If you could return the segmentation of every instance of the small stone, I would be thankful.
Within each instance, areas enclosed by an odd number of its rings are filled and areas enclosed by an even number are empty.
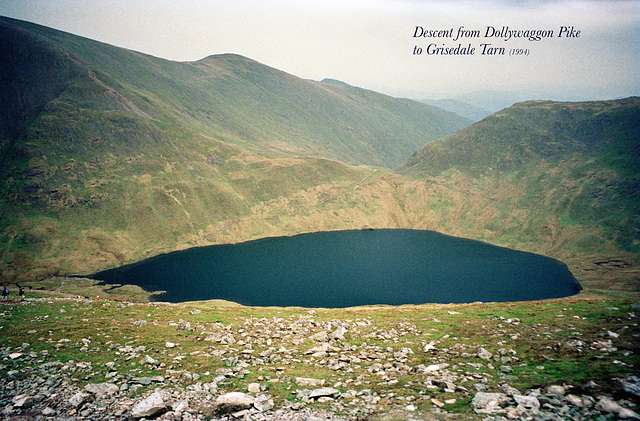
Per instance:
[[[323,331],[319,332],[310,336],[309,339],[313,341],[324,342],[326,342],[328,339],[328,335],[326,331]]]
[[[328,387],[323,387],[316,389],[312,390],[309,396],[310,399],[315,399],[323,397],[337,397],[340,393],[340,391],[334,388]]]
[[[597,410],[605,412],[617,414],[623,408],[616,402],[606,397],[601,397],[599,401],[597,402],[596,407]]]
[[[14,408],[27,408],[31,407],[34,401],[33,397],[29,395],[23,394],[13,396],[12,401]]]
[[[182,320],[179,320],[178,327],[177,325],[177,330],[180,330],[187,331],[191,330],[191,326],[190,322]]]
[[[47,407],[42,411],[42,415],[47,417],[51,417],[56,415],[56,411],[53,409],[49,407]]]
[[[492,358],[492,354],[484,348],[480,347],[477,351],[477,356],[482,359],[485,360],[489,360]]]
[[[258,411],[263,413],[268,411],[272,409],[274,404],[273,401],[266,396],[264,395],[259,395],[261,396],[257,396],[253,404],[253,407]]]
[[[434,372],[442,370],[450,366],[446,363],[442,363],[440,364],[435,364],[427,366],[423,371],[426,373]]]
[[[165,345],[166,348],[172,348],[176,347],[176,344],[172,342],[166,342]]]
[[[159,361],[148,355],[147,355],[143,358],[142,363],[142,364],[153,365],[159,365],[160,363]]]
[[[149,385],[152,383],[152,379],[149,377],[137,377],[132,379],[132,383],[133,383],[145,386]]]
[[[579,397],[575,395],[570,394],[566,396],[565,397],[566,401],[570,403],[571,405],[582,408],[586,406],[583,400]]]
[[[545,393],[551,395],[560,395],[560,396],[565,394],[565,389],[563,386],[555,385],[550,385],[552,386],[548,386],[545,390]]]
[[[440,408],[442,408],[446,405],[444,403],[434,398],[432,398],[431,401],[431,403]]]
[[[513,387],[508,384],[504,384],[500,386],[500,391],[508,396],[510,396],[521,395],[520,391]]]
[[[619,379],[623,390],[626,392],[634,395],[640,397],[640,377],[633,375],[631,375],[624,379]]]
[[[254,394],[259,393],[261,389],[260,384],[258,383],[250,383],[248,386],[248,392]]]
[[[324,379],[306,378],[300,377],[296,377],[295,379],[295,383],[300,387],[305,387],[316,388],[320,387],[324,385],[325,381]]]

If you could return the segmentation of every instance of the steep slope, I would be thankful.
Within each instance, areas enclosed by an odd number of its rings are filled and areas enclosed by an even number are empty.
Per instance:
[[[536,101],[520,103],[495,114],[457,133],[423,146],[399,171],[419,178],[454,186],[464,186],[467,192],[485,200],[486,215],[493,215],[483,220],[483,229],[491,231],[505,241],[510,237],[544,238],[564,232],[563,242],[555,247],[570,245],[576,251],[592,252],[605,248],[611,241],[627,252],[637,253],[640,249],[640,97],[621,100],[579,103],[563,103]],[[592,231],[572,237],[565,234],[578,227]]]
[[[471,122],[452,113],[412,101],[393,98],[362,89],[303,80],[243,57],[231,54],[209,57],[193,63],[177,63],[122,49],[28,23],[2,18],[0,22],[5,40],[1,60],[17,70],[3,78],[3,88],[22,80],[22,97],[28,97],[38,85],[51,86],[51,93],[41,99],[45,104],[62,92],[59,99],[67,105],[80,108],[125,111],[143,118],[169,119],[188,128],[228,142],[234,142],[260,153],[267,151],[278,153],[325,157],[355,164],[371,164],[391,167],[399,165],[421,144],[465,127]],[[10,115],[2,117],[4,133],[13,115],[25,110],[16,110]],[[15,94],[10,89],[2,102],[22,104],[13,100]],[[44,104],[25,104],[31,114]],[[12,137],[20,136],[20,132],[12,128]],[[33,72],[47,68],[49,74]],[[31,69],[26,73],[20,73],[21,69]]]
[[[335,221],[323,213],[338,212],[342,202],[333,209],[335,199],[356,190],[359,183],[385,173],[366,166],[354,167],[337,161],[394,166],[420,144],[465,126],[467,121],[442,110],[352,87],[306,81],[236,55],[213,56],[193,63],[171,62],[25,22],[0,17],[0,67],[0,209],[0,270],[4,279],[35,278],[105,268],[177,248],[323,229],[367,226],[372,204],[350,205],[350,215]]]

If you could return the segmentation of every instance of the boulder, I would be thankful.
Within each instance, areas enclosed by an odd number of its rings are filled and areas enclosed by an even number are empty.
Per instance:
[[[534,396],[514,395],[513,398],[516,402],[518,405],[530,410],[532,409],[536,409],[536,410],[540,408],[540,403],[538,399]]]
[[[256,397],[254,401],[253,406],[257,411],[262,412],[266,412],[272,409],[273,407],[273,401],[266,396],[264,395],[260,395]]]
[[[233,413],[247,409],[249,409],[253,404],[255,399],[250,395],[240,392],[232,392],[221,395],[217,398],[214,404],[215,412],[222,413]]]
[[[509,404],[510,400],[504,393],[494,393],[478,392],[472,400],[471,405],[476,413],[492,414],[505,413],[505,407]]]
[[[622,407],[621,405],[607,397],[601,397],[597,404],[595,408],[600,411],[614,414],[623,419],[640,419],[640,416],[632,410]]]
[[[170,407],[170,405],[164,401],[164,398],[161,392],[155,390],[152,394],[135,404],[131,410],[131,415],[133,419],[148,418],[154,418],[168,411]]]
[[[88,383],[84,388],[84,390],[92,394],[97,398],[100,399],[108,396],[113,395],[119,392],[119,387],[112,383]]]
[[[80,391],[82,392],[78,392],[71,397],[68,402],[73,407],[77,409],[81,407],[83,405],[91,400],[92,395],[88,393],[84,392]]]

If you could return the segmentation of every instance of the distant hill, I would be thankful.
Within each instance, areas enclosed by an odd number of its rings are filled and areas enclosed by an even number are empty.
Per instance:
[[[323,83],[341,86],[352,86],[344,82],[339,80],[328,78],[326,78],[321,81]]]
[[[472,121],[478,121],[492,114],[492,112],[486,110],[454,99],[449,99],[431,100],[426,99],[419,101],[433,106],[455,113]]]
[[[489,112],[492,113],[499,111],[512,105],[531,98],[518,92],[491,90],[480,90],[458,95],[451,99],[462,102]]]
[[[600,237],[583,238],[584,248],[589,249],[613,237],[621,247],[630,252],[640,252],[640,98],[634,97],[621,100],[577,103],[563,103],[544,101],[523,102],[503,110],[454,134],[428,144],[419,149],[399,171],[420,178],[470,178],[476,187],[469,190],[479,195],[493,197],[496,207],[503,209],[504,220],[494,220],[499,226],[519,209],[535,210],[540,226],[549,225],[540,221],[545,218],[555,218],[563,225],[579,224],[600,229]],[[509,197],[506,192],[514,186],[518,186]],[[504,213],[507,209],[512,214],[507,217]]]

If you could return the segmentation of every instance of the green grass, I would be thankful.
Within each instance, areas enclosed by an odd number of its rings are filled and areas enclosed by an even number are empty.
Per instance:
[[[386,411],[401,409],[411,401],[421,410],[429,410],[434,406],[429,399],[457,399],[455,404],[445,406],[448,412],[468,414],[473,382],[483,377],[490,391],[498,391],[501,384],[508,383],[521,391],[556,384],[571,384],[579,390],[590,381],[596,382],[601,392],[610,393],[616,389],[615,378],[632,373],[640,366],[636,336],[640,333],[631,313],[630,302],[569,299],[527,303],[507,303],[464,305],[442,305],[333,309],[218,307],[202,302],[173,305],[151,304],[132,304],[104,300],[61,300],[28,290],[26,298],[43,297],[39,302],[0,302],[1,347],[13,351],[21,350],[23,342],[29,344],[23,352],[36,352],[37,359],[5,359],[0,367],[0,374],[52,361],[92,363],[87,368],[68,373],[80,386],[89,382],[111,381],[105,364],[112,361],[120,375],[134,377],[162,375],[169,379],[171,370],[199,374],[198,380],[175,380],[181,388],[195,382],[209,382],[217,375],[216,370],[228,368],[227,358],[248,359],[241,351],[250,343],[253,358],[271,348],[275,357],[264,356],[262,365],[252,359],[245,375],[230,378],[221,388],[225,391],[246,391],[249,383],[266,384],[278,407],[286,401],[295,402],[295,377],[324,378],[326,386],[337,386],[340,391],[371,389],[380,399],[379,410]],[[440,387],[427,388],[422,374],[402,371],[382,376],[369,372],[372,365],[394,362],[394,353],[404,348],[412,349],[405,363],[409,368],[443,362],[450,364],[447,370],[459,376],[455,383],[470,391],[445,392]],[[308,335],[341,322],[349,325],[344,341],[331,343],[346,355],[357,355],[361,351],[378,356],[378,360],[365,359],[348,364],[349,371],[330,369],[332,356],[315,358],[304,352],[317,344],[309,340]],[[342,398],[335,404],[317,404],[313,406],[347,412],[358,407],[357,400]],[[209,332],[232,332],[237,342],[231,345],[204,341]],[[488,361],[478,358],[475,353],[480,345],[498,357]],[[613,351],[597,350],[592,345],[606,339],[612,340]],[[142,346],[146,350],[133,358],[120,348]],[[158,359],[162,365],[154,367],[140,363],[145,355]],[[189,320],[193,331],[176,330],[178,320]],[[583,348],[572,348],[566,343],[577,338],[588,345]],[[295,327],[298,321],[310,321],[306,333]],[[435,340],[435,349],[425,352],[423,346]],[[619,332],[619,338],[609,338],[607,331]],[[502,365],[512,367],[512,372],[502,373]],[[175,348],[166,348],[166,341],[178,344]],[[288,351],[285,355],[277,350],[282,346]],[[366,322],[357,328],[353,322]],[[464,378],[476,374],[474,381]]]

